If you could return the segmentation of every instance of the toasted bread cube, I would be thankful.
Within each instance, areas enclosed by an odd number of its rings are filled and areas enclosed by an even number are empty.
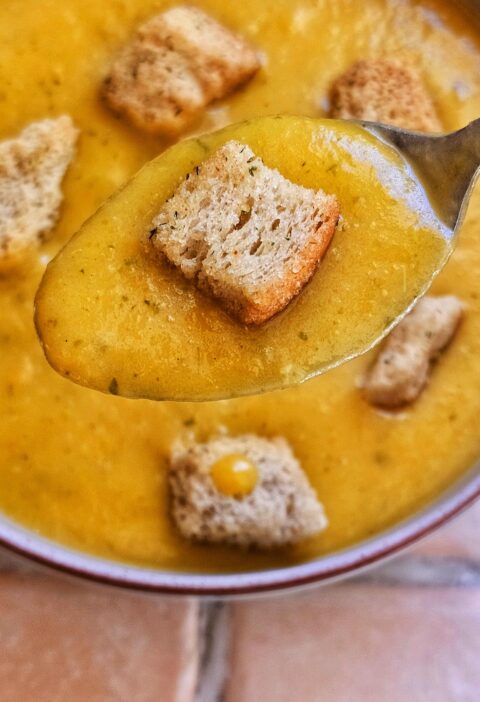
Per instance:
[[[418,397],[427,384],[432,363],[451,341],[460,323],[463,313],[463,305],[455,296],[423,297],[412,310],[388,336],[377,358],[366,377],[364,388],[367,400],[372,404],[387,408],[396,408],[412,402]]]
[[[269,439],[247,434],[242,436],[216,438],[204,444],[196,443],[187,448],[178,446],[173,452],[170,469],[171,509],[174,522],[183,536],[194,541],[228,544],[265,549],[293,544],[322,531],[328,525],[323,508],[287,442],[283,438]],[[212,467],[219,459],[240,453],[257,466],[258,474],[257,484],[251,493],[241,499],[225,495],[218,490],[211,476]]]
[[[235,141],[229,141],[193,171],[164,205],[154,219],[149,237],[155,248],[207,293],[215,298],[233,317],[246,324],[261,324],[283,309],[301,290],[313,275],[333,235],[339,214],[337,198],[291,183],[275,170],[266,167],[248,146]]]
[[[103,92],[105,99],[113,110],[125,115],[136,127],[149,133],[176,136],[190,125],[212,100],[222,98],[253,76],[260,66],[259,57],[253,48],[243,38],[222,25],[201,10],[193,7],[179,6],[154,17],[139,28],[130,44],[120,53],[104,83]]]
[[[19,263],[26,251],[40,242],[56,222],[63,197],[60,184],[73,157],[78,133],[69,116],[61,116],[54,119],[47,119],[30,124],[15,138],[0,142],[0,270],[5,270]]]
[[[392,59],[366,59],[354,64],[334,82],[331,92],[331,107],[330,116],[337,118],[376,121],[412,130],[426,132],[440,132],[442,128],[433,103],[419,76],[412,68]]]

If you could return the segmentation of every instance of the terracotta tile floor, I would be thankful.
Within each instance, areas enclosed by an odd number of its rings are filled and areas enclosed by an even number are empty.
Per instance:
[[[294,599],[235,605],[233,617],[232,667],[227,696],[227,702],[291,702],[293,690],[294,698],[302,701],[347,702],[354,700],[375,702],[478,702],[480,679],[480,589],[472,588],[460,593],[454,587],[398,587],[356,584],[335,587]]]
[[[0,702],[240,702],[479,702],[480,691],[480,502],[455,521],[411,549],[407,553],[347,583],[298,594],[230,604],[207,604],[128,594],[68,580],[21,566],[7,556],[0,557]]]
[[[0,576],[0,701],[5,702],[152,702],[163,701],[188,702],[192,699],[197,677],[197,604],[193,602],[170,603],[164,599],[113,592],[102,588],[85,587],[69,581],[41,575],[6,573]]]

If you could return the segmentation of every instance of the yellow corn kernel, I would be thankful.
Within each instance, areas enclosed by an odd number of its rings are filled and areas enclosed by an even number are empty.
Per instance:
[[[211,477],[217,489],[225,495],[238,498],[244,497],[251,493],[257,484],[258,478],[258,470],[256,465],[243,454],[230,454],[224,456],[215,462],[211,468]]]

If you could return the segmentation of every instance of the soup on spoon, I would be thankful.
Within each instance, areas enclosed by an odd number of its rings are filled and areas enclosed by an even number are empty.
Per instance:
[[[439,221],[410,165],[399,153],[356,123],[288,116],[260,118],[230,126],[218,132],[179,143],[145,165],[127,185],[96,212],[48,266],[36,297],[35,323],[49,363],[63,376],[91,388],[124,396],[160,400],[212,400],[262,392],[297,384],[368,350],[385,335],[427,289],[453,249],[453,233]],[[242,324],[159,255],[147,242],[158,213],[188,175],[226,143],[233,140],[247,146],[268,166],[293,183],[337,197],[341,218],[324,259],[306,287],[283,311],[258,326]]]

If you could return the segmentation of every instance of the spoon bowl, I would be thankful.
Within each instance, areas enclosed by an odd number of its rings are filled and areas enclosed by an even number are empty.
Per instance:
[[[447,173],[450,153],[460,151],[461,133],[436,137],[406,132],[378,124],[279,116],[254,119],[196,139],[180,142],[149,163],[118,193],[103,205],[49,265],[36,297],[36,324],[47,358],[54,368],[69,379],[92,388],[128,397],[181,401],[216,400],[274,390],[298,384],[367,351],[385,336],[428,288],[453,251],[455,233],[473,176],[472,165],[459,170],[458,183],[448,197],[439,189],[445,174],[436,179],[436,159]],[[231,138],[248,145],[269,167],[278,169],[284,177],[303,186],[337,194],[342,219],[325,258],[311,281],[285,311],[258,328],[247,328],[233,320],[183,276],[155,256],[145,243],[155,215],[185,177]],[[475,141],[472,129],[466,129],[466,154]]]

